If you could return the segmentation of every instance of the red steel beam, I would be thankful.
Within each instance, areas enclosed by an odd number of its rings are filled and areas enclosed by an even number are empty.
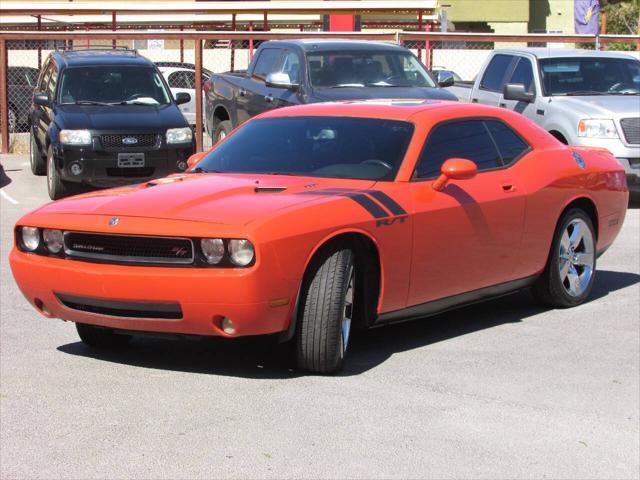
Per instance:
[[[8,62],[7,55],[6,41],[0,38],[0,153],[5,154],[9,152],[9,134],[8,111],[7,72],[7,66]]]
[[[202,94],[203,90],[202,79],[202,52],[203,54],[202,46],[203,40],[197,37],[194,42],[195,54],[195,92],[196,114],[196,126],[195,130],[196,144],[196,151],[199,152],[203,150],[203,124],[202,119],[203,115],[202,108],[202,102],[203,98]]]

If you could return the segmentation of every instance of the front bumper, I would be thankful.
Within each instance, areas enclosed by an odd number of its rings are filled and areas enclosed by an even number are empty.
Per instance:
[[[281,332],[288,328],[298,287],[285,281],[274,281],[273,269],[256,266],[244,269],[212,268],[145,267],[90,263],[67,259],[60,259],[22,252],[14,248],[10,255],[10,265],[17,284],[28,301],[39,311],[47,317],[125,330],[215,336],[230,336],[223,332],[220,326],[222,318],[227,317],[233,321],[235,332],[232,336],[260,335]],[[122,315],[129,304],[151,305],[150,311],[176,311],[175,305],[179,306],[179,318],[159,314],[157,319],[147,313],[143,319],[138,313]],[[108,308],[100,310],[84,306],[70,305],[69,298],[75,303],[98,304]]]
[[[142,148],[104,149],[95,141],[93,146],[85,147],[75,147],[58,145],[54,150],[55,163],[61,177],[64,181],[82,183],[98,187],[107,187],[124,185],[162,177],[185,170],[187,166],[186,161],[194,153],[194,147],[192,143],[174,145],[168,146],[163,141],[152,147]],[[144,154],[144,167],[120,167],[118,161],[119,154],[137,153]]]

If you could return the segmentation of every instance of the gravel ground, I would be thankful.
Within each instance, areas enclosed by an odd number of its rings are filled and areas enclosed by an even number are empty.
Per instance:
[[[179,342],[149,338],[136,339],[129,350],[108,353],[91,351],[79,343],[73,324],[43,318],[26,302],[15,285],[7,261],[14,223],[19,216],[47,201],[45,179],[30,174],[27,156],[2,156],[5,173],[0,180],[0,286],[0,478],[582,478],[639,478],[640,319],[640,210],[630,208],[621,236],[601,259],[591,302],[570,310],[543,310],[525,292],[424,320],[366,332],[353,339],[348,366],[339,377],[300,376],[274,346],[265,340]]]

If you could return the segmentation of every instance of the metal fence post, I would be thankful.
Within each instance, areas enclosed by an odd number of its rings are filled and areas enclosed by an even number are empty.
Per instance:
[[[6,42],[4,39],[0,39],[0,152],[5,154],[9,152],[9,129],[8,112],[7,79],[7,69],[8,59]]]
[[[195,138],[196,136],[196,151],[199,152],[203,150],[203,123],[202,119],[203,115],[202,108],[203,93],[202,76],[202,39],[197,37],[194,41],[195,55],[195,87],[196,119]]]

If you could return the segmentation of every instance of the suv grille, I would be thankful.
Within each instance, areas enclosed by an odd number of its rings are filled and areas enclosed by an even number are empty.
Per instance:
[[[628,144],[640,144],[640,117],[637,118],[629,118],[621,119],[620,122],[624,135]]]
[[[194,260],[194,248],[191,239],[184,238],[99,234],[75,232],[64,232],[64,238],[65,252],[69,257],[100,261],[120,263],[185,264],[192,264]]]
[[[115,134],[101,135],[100,137],[103,148],[113,149],[128,148],[126,149],[135,148],[146,147],[146,148],[155,146],[159,135],[152,133],[148,134]]]

